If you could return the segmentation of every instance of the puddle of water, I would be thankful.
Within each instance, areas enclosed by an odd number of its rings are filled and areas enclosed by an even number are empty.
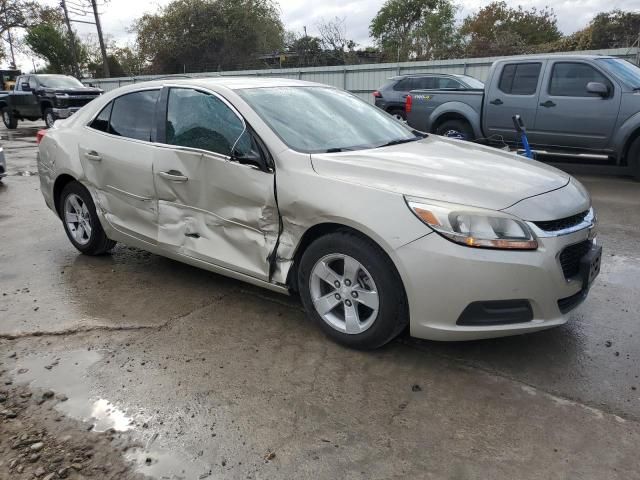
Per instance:
[[[38,175],[38,172],[34,171],[19,171],[11,175],[17,176],[21,176],[25,177],[34,176]]]
[[[136,449],[128,451],[125,457],[136,464],[138,472],[153,478],[165,480],[178,480],[207,479],[214,478],[212,472],[211,466],[201,461],[189,457],[182,452],[157,449]]]
[[[93,430],[102,432],[112,428],[118,431],[125,431],[132,428],[131,419],[107,400],[102,398],[96,398],[91,395],[87,379],[87,369],[101,359],[101,355],[94,351],[70,351],[55,357],[51,356],[30,356],[19,358],[15,369],[12,373],[16,382],[28,383],[37,388],[53,390],[57,394],[63,394],[69,399],[56,403],[56,409],[65,415],[94,425]]]

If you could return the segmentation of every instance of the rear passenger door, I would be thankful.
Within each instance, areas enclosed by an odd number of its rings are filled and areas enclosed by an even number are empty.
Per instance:
[[[539,143],[545,146],[597,150],[604,149],[608,144],[617,120],[621,99],[621,89],[601,71],[590,63],[579,61],[564,61],[560,60],[550,60],[541,93],[535,128],[539,137]],[[590,82],[603,83],[610,93],[605,97],[587,92],[587,85]]]
[[[106,219],[112,227],[121,232],[150,244],[157,244],[157,211],[152,169],[155,131],[155,116],[160,89],[148,89],[121,95],[106,105],[86,128],[83,137],[79,142],[79,156],[86,177],[95,192],[97,201]]]
[[[492,80],[489,90],[485,95],[484,116],[485,134],[497,143],[501,140],[512,143],[518,141],[512,118],[515,114],[519,114],[527,127],[530,143],[536,143],[536,133],[534,128],[538,103],[538,94],[546,61],[531,61],[529,62],[521,62],[505,63],[498,67],[499,71],[495,72],[496,78]]]

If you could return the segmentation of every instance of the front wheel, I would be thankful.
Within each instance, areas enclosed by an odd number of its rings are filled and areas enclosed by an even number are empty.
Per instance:
[[[391,261],[375,243],[352,232],[342,231],[319,238],[308,247],[301,259],[298,275],[298,287],[304,307],[308,314],[329,337],[341,344],[358,349],[372,349],[382,346],[397,336],[408,323],[408,317],[405,293],[400,277]]]
[[[49,108],[46,108],[44,114],[45,123],[47,128],[52,128],[56,120],[56,118],[53,112],[53,109]]]
[[[81,252],[88,255],[100,255],[106,253],[114,247],[116,242],[108,239],[99,221],[93,201],[89,192],[81,183],[73,181],[67,184],[60,195],[60,213],[67,236],[73,245]]]
[[[631,175],[636,181],[640,181],[640,136],[634,140],[629,149],[627,156],[627,163],[631,170]]]
[[[467,121],[455,119],[453,120],[448,120],[444,122],[436,128],[435,132],[437,135],[464,140],[470,141],[475,139],[472,127]]]
[[[17,127],[18,121],[14,114],[13,113],[10,107],[5,107],[2,111],[3,122],[7,129],[16,129]]]

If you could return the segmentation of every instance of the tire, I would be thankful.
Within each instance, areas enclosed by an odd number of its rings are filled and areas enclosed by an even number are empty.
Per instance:
[[[303,305],[308,315],[318,324],[325,334],[340,344],[357,349],[374,349],[386,344],[398,335],[408,325],[408,307],[401,279],[390,259],[374,242],[350,231],[339,231],[316,239],[302,255],[298,271],[298,287]],[[352,328],[347,332],[346,310],[357,313],[355,322],[349,322]],[[345,259],[353,266],[355,261],[358,268],[350,268],[358,275],[345,275]],[[334,281],[341,281],[339,289],[335,287]],[[322,314],[315,306],[324,306]]]
[[[16,129],[17,127],[18,121],[17,119],[10,108],[11,107],[4,107],[2,110],[3,122],[7,129]]]
[[[457,133],[463,140],[471,141],[475,139],[475,135],[471,126],[466,120],[453,119],[455,120],[448,120],[444,122],[436,128],[435,132],[437,135],[449,137],[455,137]]]
[[[400,121],[406,121],[406,112],[402,109],[392,109],[388,111],[389,114],[393,116]]]
[[[627,158],[627,162],[631,170],[631,175],[634,180],[640,181],[640,135],[632,143],[628,151]]]
[[[109,251],[115,246],[116,242],[108,239],[101,225],[96,212],[95,205],[88,190],[78,182],[74,181],[69,183],[63,188],[59,202],[60,214],[66,234],[73,245],[82,253],[88,255],[101,255]],[[74,211],[76,219],[80,211],[82,218],[78,221],[74,221]],[[90,232],[85,228],[88,224]]]
[[[44,118],[47,128],[52,128],[56,120],[52,108],[46,108],[44,112]]]

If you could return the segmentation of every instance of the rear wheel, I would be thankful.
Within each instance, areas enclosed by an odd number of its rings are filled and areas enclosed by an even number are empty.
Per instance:
[[[314,241],[303,254],[299,267],[298,286],[303,304],[308,314],[328,336],[339,343],[353,348],[370,349],[382,346],[398,335],[408,323],[408,316],[405,295],[401,280],[395,268],[384,252],[370,240],[351,232],[344,231],[327,235]]]
[[[402,109],[390,109],[388,113],[392,115],[395,118],[400,121],[406,121],[406,114],[404,110]]]
[[[448,120],[444,122],[436,128],[435,133],[438,135],[453,138],[458,138],[464,140],[470,141],[475,139],[472,127],[467,121],[459,119],[452,120]]]
[[[18,120],[17,119],[13,113],[10,107],[4,107],[2,111],[3,122],[7,129],[16,129],[17,127]]]
[[[629,149],[627,156],[627,162],[631,170],[631,175],[636,181],[640,181],[640,136],[634,140]]]
[[[44,117],[47,128],[52,128],[56,120],[55,116],[53,112],[53,109],[49,108],[46,108],[44,112]]]
[[[112,249],[117,243],[107,238],[98,219],[94,203],[88,190],[81,183],[73,181],[67,184],[62,191],[60,199],[60,213],[67,236],[73,245],[81,252],[88,255],[101,255]]]

